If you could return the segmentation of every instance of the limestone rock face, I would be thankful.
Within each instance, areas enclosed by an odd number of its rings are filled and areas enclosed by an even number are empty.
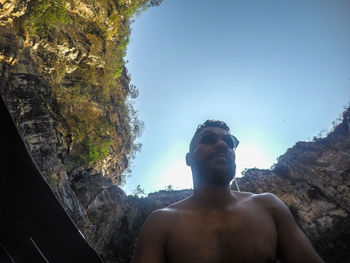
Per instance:
[[[67,146],[64,142],[62,137],[56,128],[58,121],[52,110],[55,105],[47,85],[36,75],[27,71],[32,71],[28,57],[20,58],[24,63],[28,61],[28,64],[21,64],[17,63],[13,66],[3,63],[0,75],[2,80],[1,85],[1,93],[9,110],[21,132],[27,146],[30,151],[32,156],[54,192],[71,217],[77,224],[80,228],[84,229],[89,224],[83,208],[76,198],[74,193],[71,188],[67,172],[62,159],[68,152]],[[22,39],[13,36],[20,44]],[[5,43],[1,42],[0,46],[3,47]],[[16,45],[16,40],[11,43]]]
[[[74,139],[67,129],[67,121],[63,116],[54,93],[54,87],[60,86],[69,87],[74,85],[80,78],[76,71],[82,64],[101,69],[105,68],[106,46],[110,45],[109,49],[113,48],[114,31],[107,36],[96,32],[86,34],[82,27],[94,20],[107,30],[112,29],[110,17],[112,12],[106,1],[67,1],[67,11],[74,19],[73,23],[65,27],[59,24],[50,27],[49,36],[42,38],[37,35],[29,36],[27,31],[23,28],[23,23],[31,4],[39,1],[21,0],[0,0],[0,94],[3,98],[34,160],[54,193],[71,218],[82,231],[87,240],[104,258],[105,262],[118,262],[119,253],[117,249],[111,249],[111,240],[124,226],[123,220],[137,218],[138,212],[133,217],[127,213],[134,210],[127,202],[127,196],[117,187],[122,181],[122,175],[128,166],[128,152],[126,148],[130,148],[130,138],[127,137],[118,102],[103,109],[107,115],[115,115],[117,132],[120,136],[117,147],[111,148],[110,153],[103,159],[95,163],[87,165],[80,165],[74,162],[70,156]],[[119,91],[124,100],[129,84],[129,78],[124,67],[119,79],[121,84]]]
[[[4,26],[8,24],[11,24],[15,18],[17,18],[21,16],[25,13],[27,4],[30,0],[1,0],[0,3],[0,26]]]

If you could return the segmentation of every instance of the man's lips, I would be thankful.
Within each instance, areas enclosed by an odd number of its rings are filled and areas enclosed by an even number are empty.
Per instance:
[[[214,153],[209,155],[209,159],[222,158],[224,158],[226,161],[228,157],[226,154],[222,153]]]
[[[227,161],[227,157],[222,155],[217,155],[212,158],[214,159],[222,159],[226,161]]]

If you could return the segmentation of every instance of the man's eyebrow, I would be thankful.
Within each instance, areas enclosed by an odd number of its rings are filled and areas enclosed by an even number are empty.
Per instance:
[[[203,132],[198,136],[207,135],[216,135],[216,133],[209,131],[205,131]]]
[[[198,136],[207,135],[213,135],[220,136],[220,135],[211,131],[204,131]],[[229,134],[223,134],[221,136],[223,137],[228,136],[232,136]]]

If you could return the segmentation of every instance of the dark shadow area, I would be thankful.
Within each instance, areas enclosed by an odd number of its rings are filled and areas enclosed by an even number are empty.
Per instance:
[[[0,227],[0,262],[33,262],[37,263],[46,262],[102,262],[97,253],[92,249],[78,229],[62,207],[47,184],[30,155],[1,97],[0,102],[1,126],[0,132],[1,144],[1,168],[0,201],[1,216]]]

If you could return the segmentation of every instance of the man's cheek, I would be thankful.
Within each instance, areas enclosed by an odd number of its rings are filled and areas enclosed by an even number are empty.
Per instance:
[[[194,157],[197,161],[202,162],[207,160],[207,155],[206,155],[204,150],[199,147],[195,153],[194,151]]]

